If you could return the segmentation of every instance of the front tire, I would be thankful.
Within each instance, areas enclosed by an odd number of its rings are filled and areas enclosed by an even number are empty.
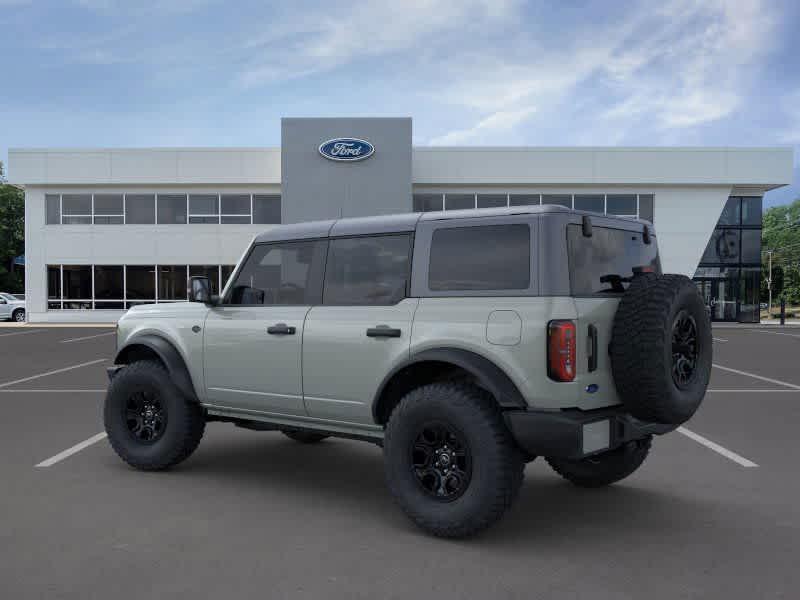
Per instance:
[[[437,537],[460,538],[475,534],[499,520],[515,499],[523,479],[524,460],[504,424],[498,407],[488,393],[470,384],[445,382],[422,386],[408,393],[393,410],[387,426],[384,441],[385,468],[388,487],[398,504],[419,527]]]
[[[25,310],[23,309],[17,309],[13,312],[12,316],[12,320],[15,322],[25,322]]]
[[[556,473],[579,487],[600,487],[609,485],[628,477],[640,467],[649,453],[652,438],[649,436],[642,439],[629,442],[616,449],[575,461],[562,459],[546,458],[546,460]]]
[[[114,377],[109,386],[105,402],[104,415],[105,428],[112,448],[126,463],[140,470],[150,471],[167,469],[188,458],[197,447],[203,435],[205,427],[205,418],[199,405],[187,399],[173,383],[163,365],[155,361],[138,361],[120,370]]]

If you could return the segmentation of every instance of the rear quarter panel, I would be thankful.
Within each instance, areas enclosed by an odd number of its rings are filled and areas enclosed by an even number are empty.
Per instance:
[[[430,349],[448,347],[471,351],[492,361],[510,377],[530,407],[553,409],[580,407],[587,410],[616,402],[605,393],[588,394],[585,390],[586,361],[585,346],[581,352],[580,335],[577,356],[579,365],[583,364],[584,375],[579,372],[575,382],[564,383],[551,381],[547,375],[547,323],[553,319],[580,319],[575,299],[568,297],[532,297],[497,297],[421,298],[416,312],[412,330],[411,355]],[[489,343],[487,333],[488,317],[495,311],[513,311],[518,315],[521,323],[519,341],[514,345]]]

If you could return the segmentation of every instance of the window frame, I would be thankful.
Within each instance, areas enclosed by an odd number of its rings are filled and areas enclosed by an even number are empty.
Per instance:
[[[327,238],[328,242],[325,258],[325,262],[321,290],[321,306],[358,307],[383,306],[395,306],[407,298],[411,297],[411,282],[413,274],[413,265],[415,246],[415,231],[395,231],[391,232],[369,233],[337,236]],[[407,271],[403,297],[394,302],[380,303],[358,304],[346,303],[329,303],[325,301],[325,284],[327,280],[328,268],[331,257],[331,250],[333,243],[338,240],[353,239],[358,239],[384,237],[395,237],[397,236],[407,236],[409,244]]]
[[[539,295],[539,256],[538,252],[540,215],[531,213],[461,219],[420,221],[417,227],[413,249],[410,297],[526,297]],[[530,234],[529,275],[529,285],[527,289],[510,290],[506,289],[484,290],[430,290],[429,285],[429,272],[432,241],[434,232],[440,229],[506,225],[521,225],[528,225]]]
[[[225,308],[229,307],[263,309],[276,307],[315,306],[320,306],[322,301],[322,294],[330,237],[314,237],[312,238],[296,238],[284,240],[277,240],[251,244],[245,255],[240,260],[231,273],[224,287],[220,292],[220,299],[217,308]],[[309,268],[310,272],[309,276],[311,280],[314,276],[318,276],[317,289],[312,290],[317,301],[304,304],[234,304],[229,302],[233,289],[233,284],[248,261],[257,248],[264,246],[276,246],[297,243],[317,243],[324,242],[326,247],[321,253],[323,257],[321,266],[316,266],[318,272],[314,273],[315,266],[313,262]],[[219,269],[221,278],[221,264]]]

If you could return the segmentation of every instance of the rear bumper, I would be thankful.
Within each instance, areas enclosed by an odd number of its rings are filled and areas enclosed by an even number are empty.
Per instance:
[[[589,411],[572,410],[560,411],[525,410],[503,412],[506,424],[519,446],[531,455],[576,460],[595,454],[612,450],[629,441],[643,438],[649,435],[661,435],[677,429],[677,425],[669,425],[643,422],[630,415],[621,406]]]

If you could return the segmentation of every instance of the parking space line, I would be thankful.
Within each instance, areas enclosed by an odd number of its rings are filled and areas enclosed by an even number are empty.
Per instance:
[[[713,341],[722,342],[724,343],[729,341],[729,340],[721,338],[713,337]]]
[[[0,393],[104,393],[108,390],[102,389],[0,389]]]
[[[111,332],[107,332],[99,334],[67,339],[63,340],[60,340],[60,343],[68,343],[82,341],[102,337],[116,334],[116,330]]]
[[[40,330],[28,330],[9,333],[2,333],[1,332],[0,337],[5,337],[10,336],[30,334],[43,332],[44,330],[38,329]]]
[[[770,378],[755,374],[731,368],[716,364],[712,364],[713,367],[726,371],[750,377],[756,379],[798,390],[800,390],[800,385],[797,385],[779,380]]]
[[[736,453],[723,447],[708,439],[684,427],[677,427],[677,431],[696,442],[716,452],[741,466],[749,468],[758,467],[758,465]]]
[[[770,330],[754,329],[748,329],[747,331],[777,335],[792,337],[796,338],[800,338],[800,335],[774,331]]]
[[[107,357],[94,360],[50,371],[27,377],[2,383],[0,383],[0,388],[5,388],[17,384],[60,373],[107,361]]]
[[[800,390],[790,389],[707,389],[706,392],[709,393],[799,393]]]
[[[108,436],[105,432],[101,432],[55,455],[35,465],[36,468],[49,467],[104,439]]]

